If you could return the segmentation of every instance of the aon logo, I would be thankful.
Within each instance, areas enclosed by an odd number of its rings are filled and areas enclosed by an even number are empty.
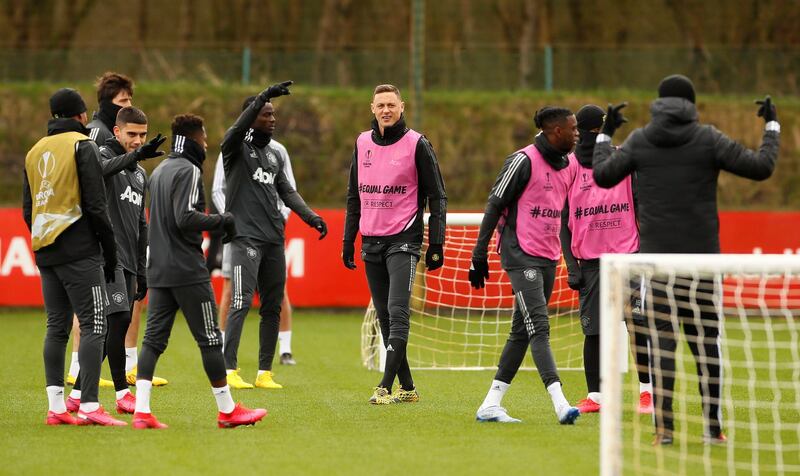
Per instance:
[[[135,205],[140,206],[142,205],[142,194],[139,193],[133,190],[131,186],[128,186],[124,192],[120,196],[120,200],[124,201],[126,200],[130,202]]]
[[[274,184],[275,177],[275,173],[265,172],[260,166],[252,176],[253,180],[260,182],[264,184]]]

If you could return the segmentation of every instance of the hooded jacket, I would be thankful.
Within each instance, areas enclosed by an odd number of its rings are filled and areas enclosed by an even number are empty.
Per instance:
[[[765,130],[759,151],[753,151],[734,141],[712,126],[699,124],[696,106],[685,98],[668,97],[655,100],[651,107],[651,121],[645,127],[634,130],[618,149],[612,150],[610,142],[596,143],[593,156],[593,173],[595,181],[600,187],[611,188],[633,172],[637,172],[638,214],[640,225],[641,253],[720,253],[719,222],[717,206],[717,185],[720,169],[754,180],[764,180],[771,176],[776,164],[779,146],[779,132]]]

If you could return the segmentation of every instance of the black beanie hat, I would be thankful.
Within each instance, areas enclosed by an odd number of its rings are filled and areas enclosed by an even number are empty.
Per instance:
[[[58,118],[67,118],[79,115],[87,110],[84,102],[81,96],[76,90],[69,88],[62,88],[55,92],[50,99],[50,110],[53,117]]]
[[[661,82],[658,88],[659,97],[678,97],[686,99],[695,104],[695,92],[693,84],[689,78],[685,76],[676,74],[665,77]]]
[[[604,120],[606,111],[595,105],[589,104],[580,108],[576,114],[577,124],[578,129],[589,131],[593,129],[600,128],[602,127]]]

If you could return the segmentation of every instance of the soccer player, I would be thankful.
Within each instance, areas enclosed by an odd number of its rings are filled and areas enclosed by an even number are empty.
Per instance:
[[[286,288],[284,286],[284,296],[281,303],[280,318],[280,324],[278,338],[280,361],[281,365],[296,365],[291,349],[292,325],[292,309]],[[225,244],[222,248],[221,273],[224,280],[219,302],[220,328],[224,330],[226,323],[231,301],[231,259],[230,244]],[[223,213],[225,209],[225,196],[226,184],[222,156],[221,152],[215,165],[212,189],[212,201],[219,212]],[[289,183],[296,190],[296,184],[289,155],[285,147],[273,138],[270,142],[270,146],[278,152],[284,160],[284,172]],[[281,213],[286,223],[292,210],[279,199]],[[223,330],[223,342],[225,336]]]
[[[48,133],[26,155],[23,185],[23,217],[31,233],[31,244],[41,276],[42,289],[47,315],[47,328],[43,352],[49,409],[46,420],[47,425],[73,424],[126,425],[107,414],[98,402],[98,386],[106,327],[105,308],[105,283],[113,281],[117,258],[114,234],[108,215],[98,148],[86,134],[87,117],[85,103],[77,91],[65,88],[57,91],[50,99],[51,119],[48,124]],[[82,338],[79,346],[80,376],[85,383],[82,398],[76,419],[67,412],[64,400],[64,359],[73,313],[77,315]]]
[[[547,306],[554,284],[556,266],[561,255],[559,236],[562,212],[569,187],[575,177],[575,167],[568,158],[578,139],[575,115],[566,108],[546,106],[535,114],[534,123],[542,131],[535,136],[534,143],[512,154],[506,159],[488,198],[476,245],[473,250],[469,278],[472,286],[477,289],[483,288],[489,275],[487,249],[493,233],[503,216],[499,231],[501,264],[509,277],[515,297],[514,313],[509,337],[501,354],[497,372],[484,401],[477,410],[476,419],[481,422],[513,423],[521,420],[510,417],[501,402],[522,362],[528,345],[541,378],[552,400],[560,424],[573,424],[580,414],[578,409],[570,405],[565,397],[550,346]]]
[[[608,108],[606,119],[594,150],[593,171],[595,182],[602,187],[613,187],[632,173],[637,173],[641,253],[720,253],[719,222],[716,197],[718,176],[721,170],[755,180],[765,180],[772,174],[778,157],[780,127],[775,109],[769,96],[759,103],[758,116],[765,118],[766,125],[758,153],[734,141],[713,127],[699,124],[693,84],[686,76],[672,75],[663,79],[658,88],[659,97],[651,106],[651,120],[645,127],[634,130],[618,150],[609,145],[614,132],[626,121],[621,112],[626,103]],[[726,442],[721,423],[721,388],[718,307],[719,289],[712,280],[679,275],[674,288],[674,299],[668,303],[666,283],[653,280],[645,298],[650,337],[653,344],[654,399],[656,434],[653,445],[672,445],[674,424],[672,405],[675,365],[676,332],[681,323],[696,363],[705,424],[704,439],[709,445]]]
[[[133,419],[133,428],[167,428],[151,412],[150,405],[151,381],[158,358],[166,348],[177,310],[182,310],[190,330],[199,347],[204,367],[219,409],[218,426],[224,428],[257,423],[267,414],[265,409],[251,410],[239,404],[234,405],[226,379],[221,337],[216,318],[216,308],[202,249],[202,231],[224,229],[226,243],[236,232],[232,214],[206,215],[202,175],[207,145],[203,119],[195,114],[176,115],[171,126],[173,136],[171,153],[153,172],[150,184],[151,193],[149,238],[150,252],[147,269],[149,292],[148,316],[139,364],[136,385],[136,409]]]
[[[277,122],[270,99],[289,94],[290,81],[271,86],[256,96],[246,100],[241,115],[226,133],[221,145],[227,187],[225,208],[236,216],[237,236],[231,243],[230,249],[232,270],[232,299],[225,329],[225,358],[230,385],[235,388],[253,388],[239,376],[237,353],[244,321],[250,307],[254,290],[258,290],[260,299],[259,368],[255,383],[256,387],[271,389],[283,388],[273,378],[272,365],[279,333],[280,313],[286,279],[284,217],[281,213],[282,201],[306,223],[318,231],[322,240],[327,234],[327,226],[321,217],[311,210],[287,179],[283,157],[270,143]]]
[[[403,113],[404,105],[399,89],[392,85],[385,84],[376,86],[370,107],[374,117],[370,130],[361,133],[357,138],[352,158],[348,188],[342,256],[345,268],[356,269],[354,241],[358,232],[362,234],[362,257],[372,298],[380,325],[387,358],[383,377],[368,401],[373,404],[386,404],[419,401],[419,396],[413,381],[406,354],[410,322],[409,302],[417,263],[420,259],[424,228],[423,215],[427,203],[430,210],[428,246],[425,259],[428,271],[433,271],[443,266],[447,200],[445,189],[436,156],[430,143],[421,133],[407,127]],[[401,387],[392,394],[392,386],[397,376]]]
[[[595,105],[587,105],[579,109],[576,116],[580,137],[574,153],[570,158],[576,170],[575,178],[569,189],[566,219],[562,218],[561,244],[568,271],[568,285],[579,293],[581,325],[585,337],[583,350],[585,374],[588,396],[576,405],[581,413],[600,412],[600,351],[599,258],[604,253],[633,253],[639,250],[638,228],[635,212],[635,195],[633,175],[611,189],[596,187],[592,174],[592,158],[594,146],[605,116],[605,110]],[[640,413],[652,413],[647,335],[631,326],[640,384]]]
[[[147,117],[140,109],[129,106],[119,110],[113,136],[100,149],[101,161],[111,222],[115,231],[118,261],[114,281],[107,284],[108,305],[106,310],[108,326],[105,347],[116,395],[116,408],[118,413],[134,413],[135,398],[129,391],[125,368],[125,354],[124,339],[130,325],[132,302],[144,300],[147,290],[146,271],[147,225],[144,207],[144,200],[146,185],[146,172],[137,162],[164,155],[157,148],[167,140],[160,135],[146,143],[148,130]],[[67,401],[67,410],[76,411],[80,403],[81,383],[79,377]]]
[[[118,111],[124,107],[131,106],[134,90],[134,84],[131,78],[115,72],[107,72],[98,78],[95,85],[98,104],[98,111],[94,113],[92,120],[87,126],[89,137],[100,147],[105,145],[106,141],[114,137],[113,131]],[[78,353],[80,338],[78,320],[74,316],[72,329],[73,343],[72,359],[68,373],[67,384],[74,384],[79,372]],[[114,387],[113,382],[100,378],[100,387]],[[79,399],[80,391],[73,391],[71,396]]]

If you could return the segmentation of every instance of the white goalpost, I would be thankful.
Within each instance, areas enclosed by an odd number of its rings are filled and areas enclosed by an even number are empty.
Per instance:
[[[494,237],[489,246],[490,277],[484,290],[471,289],[468,277],[472,249],[475,244],[483,213],[448,213],[444,266],[433,273],[425,273],[424,260],[419,263],[411,299],[411,326],[407,353],[410,366],[416,369],[478,370],[495,368],[509,332],[513,310],[513,294],[507,277],[500,267],[499,257],[494,251],[496,245]],[[550,300],[549,311],[551,330],[551,347],[560,370],[578,370],[583,368],[582,359],[583,336],[578,311],[577,293],[566,286],[566,268],[562,261],[558,266],[556,283]],[[369,369],[382,369],[384,349],[374,309],[371,302],[365,314],[361,332],[361,347],[362,363]]]
[[[697,474],[800,474],[800,287],[800,255],[718,255],[640,254],[636,255],[605,255],[601,260],[601,359],[602,397],[600,454],[602,475]],[[644,322],[637,327],[651,338],[652,377],[655,384],[656,414],[639,416],[631,396],[638,387],[635,371],[623,376],[617,358],[619,346],[625,345],[616,329],[623,316],[630,319],[631,278],[641,276],[644,281]],[[656,420],[660,422],[673,419],[672,444],[652,446]],[[672,396],[672,412],[660,411],[658,402],[665,396]],[[720,337],[712,343],[710,328],[717,320]],[[727,439],[720,438],[712,422],[718,420]],[[715,358],[704,344],[717,346],[720,358]],[[674,378],[674,393],[663,390]],[[677,343],[670,351],[670,328]],[[714,378],[716,366],[720,369],[718,380]]]

